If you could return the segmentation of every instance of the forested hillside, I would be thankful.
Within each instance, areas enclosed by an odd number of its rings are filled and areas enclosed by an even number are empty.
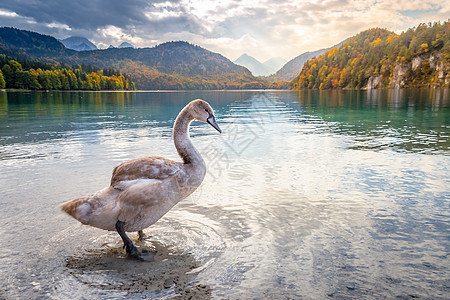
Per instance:
[[[252,75],[246,68],[236,65],[218,53],[214,53],[195,45],[180,41],[161,44],[153,48],[134,49],[130,48],[122,49],[112,49],[80,53],[81,61],[85,63],[90,61],[97,65],[107,64],[119,69],[126,73],[131,75],[138,88],[143,89],[231,89],[266,88],[267,82]],[[117,57],[122,57],[118,61]]]
[[[63,63],[67,65],[79,65],[83,64],[90,65],[103,69],[112,67],[130,75],[138,89],[220,89],[265,88],[268,84],[265,80],[255,77],[245,68],[234,64],[229,60],[221,55],[186,42],[169,42],[150,48],[114,48],[102,50],[84,51],[79,52],[65,48],[61,43],[52,37],[13,28],[0,28],[0,53],[15,57],[51,62]]]
[[[39,90],[134,90],[135,86],[130,77],[110,68],[103,70],[90,66],[83,65],[71,67],[58,64],[44,63],[22,59],[13,59],[4,55],[0,54],[0,88],[9,88]]]
[[[54,58],[58,58],[62,56],[70,55],[72,53],[76,53],[76,51],[68,49],[56,39],[50,36],[28,31],[6,27],[2,27],[0,30],[0,54],[4,54],[11,57],[17,57],[31,60],[40,57],[45,58],[46,62],[54,62]]]
[[[376,28],[365,31],[347,40],[341,47],[332,49],[317,58],[312,59],[305,63],[299,76],[291,83],[291,87],[295,89],[365,88],[402,87],[423,87],[450,86],[450,23],[446,22],[442,24],[438,23],[432,24],[421,24],[416,28],[410,29],[399,35],[384,29]]]

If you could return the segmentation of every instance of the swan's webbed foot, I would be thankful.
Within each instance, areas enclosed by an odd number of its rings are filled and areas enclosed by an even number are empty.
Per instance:
[[[125,245],[127,254],[128,252],[129,257],[139,260],[144,261],[144,260],[141,256],[141,254],[139,250],[132,244],[130,245]]]
[[[138,241],[143,241],[143,240],[145,236],[143,232],[143,230],[140,230],[137,232],[138,236]]]
[[[127,254],[131,257],[135,259],[141,260],[145,260],[141,257],[140,253],[131,240],[126,234],[124,228],[124,223],[120,221],[117,221],[115,226],[117,231],[121,237],[124,243],[124,247],[126,250]]]

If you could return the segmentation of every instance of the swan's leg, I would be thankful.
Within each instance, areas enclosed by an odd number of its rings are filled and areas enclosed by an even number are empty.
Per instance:
[[[124,248],[126,248],[126,252],[132,257],[136,259],[143,260],[143,258],[141,257],[139,252],[132,242],[130,238],[126,235],[124,228],[124,223],[119,220],[116,224],[116,229],[119,234],[121,237],[124,243]]]
[[[143,232],[143,230],[139,230],[137,233],[138,233],[138,239],[139,241],[143,241],[143,240],[145,236]]]

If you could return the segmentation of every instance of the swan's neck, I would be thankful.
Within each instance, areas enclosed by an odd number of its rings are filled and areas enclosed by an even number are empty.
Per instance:
[[[190,164],[204,166],[204,161],[200,154],[193,145],[190,139],[189,134],[189,125],[194,119],[191,115],[187,109],[183,109],[178,116],[175,122],[173,130],[173,135],[174,143],[178,153],[184,164]]]

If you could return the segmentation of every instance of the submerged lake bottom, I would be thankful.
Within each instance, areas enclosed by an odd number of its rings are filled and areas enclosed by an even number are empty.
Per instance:
[[[0,92],[0,220],[0,299],[173,299],[362,299],[401,298],[448,299],[450,292],[450,140],[450,89],[407,89],[364,91],[190,91],[168,92]],[[123,161],[145,155],[156,155],[179,161],[172,139],[172,125],[179,111],[190,101],[199,98],[208,101],[215,110],[217,121],[224,133],[219,134],[207,124],[195,122],[190,125],[191,140],[206,161],[207,173],[202,185],[155,224],[144,230],[145,239],[138,242],[136,233],[129,234],[146,259],[143,263],[127,258],[119,234],[82,225],[59,210],[62,203],[94,192],[108,186],[113,168]]]

